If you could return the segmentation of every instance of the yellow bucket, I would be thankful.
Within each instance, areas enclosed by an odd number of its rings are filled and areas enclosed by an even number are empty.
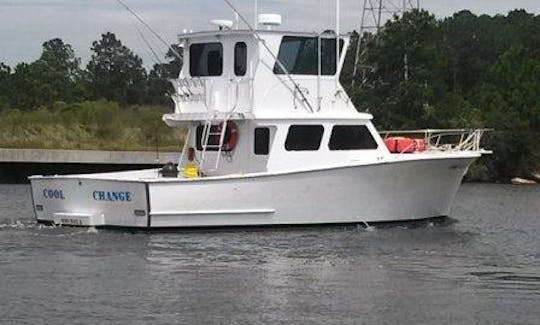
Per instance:
[[[189,162],[188,162],[184,168],[183,172],[183,176],[186,178],[197,178],[198,176],[198,169],[193,163]]]

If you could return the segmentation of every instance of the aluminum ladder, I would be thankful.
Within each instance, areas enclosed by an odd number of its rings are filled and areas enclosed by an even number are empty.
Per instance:
[[[214,171],[218,169],[222,152],[223,145],[225,140],[225,136],[227,131],[228,123],[230,117],[228,114],[222,122],[216,127],[222,126],[220,132],[212,131],[212,126],[215,126],[218,120],[213,116],[205,121],[205,122],[201,138],[202,151],[201,155],[201,159],[199,165],[200,172],[204,171],[204,165],[206,161],[206,157],[208,149],[217,149],[217,154],[215,162],[214,168],[208,171]],[[210,139],[216,136],[219,136],[218,144],[210,144]]]

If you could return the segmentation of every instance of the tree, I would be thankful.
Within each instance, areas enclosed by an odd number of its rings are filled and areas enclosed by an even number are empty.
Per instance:
[[[93,98],[103,98],[120,102],[121,103],[136,104],[141,103],[144,97],[146,72],[142,64],[142,59],[125,46],[116,38],[115,34],[109,32],[102,35],[101,40],[93,42],[91,50],[94,52],[87,66],[88,87]]]
[[[540,61],[532,56],[530,50],[522,46],[517,45],[510,48],[503,54],[489,72],[489,80],[482,88],[479,101],[484,110],[486,122],[496,130],[491,144],[496,153],[494,160],[493,172],[500,178],[518,175],[526,175],[540,167],[540,150],[538,146],[538,139],[540,135]]]
[[[41,79],[48,73],[46,72],[41,65],[34,63],[29,64],[25,63],[20,63],[15,67],[14,71],[7,80],[6,91],[9,101],[11,107],[26,110],[36,109],[41,106],[42,106],[51,99],[51,92],[50,85]]]
[[[81,83],[82,73],[80,66],[80,59],[76,57],[71,45],[64,43],[60,38],[56,38],[43,43],[42,54],[35,64],[39,66],[38,69],[44,72],[40,81],[47,84],[50,91],[45,97],[45,102],[48,103],[59,100],[67,102],[72,102],[83,99],[84,95],[84,90]]]
[[[382,32],[375,36],[375,39],[367,44],[365,59],[372,68],[367,75],[367,81],[361,89],[353,89],[353,99],[362,110],[368,110],[375,114],[377,124],[384,128],[416,128],[426,126],[426,108],[438,92],[441,77],[439,65],[439,52],[436,40],[438,24],[434,16],[425,11],[414,10],[406,13],[400,18],[396,17],[387,23]]]
[[[38,61],[52,71],[56,71],[61,72],[72,80],[75,81],[80,75],[80,59],[76,57],[71,45],[64,43],[60,38],[55,38],[43,43],[43,51]]]
[[[4,81],[11,73],[11,68],[7,65],[2,62],[0,62],[0,83],[3,79]]]
[[[41,106],[52,104],[56,101],[73,102],[82,99],[84,94],[80,86],[80,81],[81,71],[79,65],[80,60],[76,58],[73,49],[69,44],[65,44],[61,39],[56,38],[43,43],[43,50],[39,59],[29,64],[25,63],[21,63],[17,65],[12,73],[9,67],[0,67],[0,80],[4,74],[4,82],[0,81],[4,96],[12,107],[23,109],[36,109]]]
[[[0,62],[0,111],[4,110],[4,109],[8,108],[9,104],[7,96],[7,83],[11,74],[11,68],[2,62]]]
[[[148,95],[147,102],[153,104],[167,105],[172,103],[170,96],[174,91],[172,85],[169,81],[169,79],[174,79],[178,78],[183,64],[183,50],[179,45],[173,44],[169,49],[165,57],[170,61],[162,64],[155,64],[150,72],[148,76]]]
[[[146,102],[152,104],[164,105],[172,103],[170,96],[174,92],[172,85],[168,80],[170,79],[170,72],[168,68],[167,64],[155,64],[150,72],[148,76],[147,85],[147,97]]]
[[[168,63],[166,65],[166,69],[168,78],[178,78],[179,75],[182,68],[183,62],[183,49],[180,45],[176,44],[171,44],[166,55],[166,59],[168,59]]]

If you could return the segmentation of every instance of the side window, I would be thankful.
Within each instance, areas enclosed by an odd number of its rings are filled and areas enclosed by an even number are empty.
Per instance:
[[[199,44],[192,44],[190,47],[190,75],[193,77],[221,76],[223,72],[223,47],[221,43],[201,43]]]
[[[377,149],[378,146],[369,129],[364,125],[337,125],[333,128],[329,144],[329,149],[334,151],[339,150],[362,150]]]
[[[234,53],[234,71],[236,76],[245,76],[247,71],[247,47],[246,43],[242,42],[239,42],[235,44]]]
[[[289,129],[288,134],[285,145],[286,151],[310,151],[319,150],[321,141],[324,131],[324,127],[321,125],[292,125]]]
[[[254,151],[255,155],[268,155],[269,153],[270,132],[269,128],[261,127],[262,128],[257,128],[255,129],[254,142]]]

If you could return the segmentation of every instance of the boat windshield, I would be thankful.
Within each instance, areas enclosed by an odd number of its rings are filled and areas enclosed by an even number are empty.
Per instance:
[[[285,36],[282,41],[278,55],[278,59],[284,66],[288,73],[299,75],[318,75],[318,69],[317,65],[318,59],[318,37],[307,37]],[[321,38],[321,75],[336,75],[336,38]],[[274,68],[274,74],[285,74],[277,62]],[[340,40],[340,51],[343,47],[343,40]]]

